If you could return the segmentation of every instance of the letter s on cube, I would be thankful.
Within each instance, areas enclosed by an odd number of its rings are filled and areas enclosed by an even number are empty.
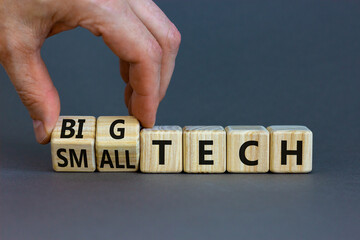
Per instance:
[[[60,116],[52,133],[51,138],[51,149],[53,169],[59,172],[94,172],[96,167],[95,162],[95,141],[96,119],[92,116]]]

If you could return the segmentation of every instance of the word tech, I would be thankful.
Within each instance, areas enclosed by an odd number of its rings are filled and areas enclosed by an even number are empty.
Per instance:
[[[60,116],[52,135],[51,140],[52,163],[55,171],[66,172],[92,172],[96,169],[100,172],[131,172],[140,171],[146,173],[178,173],[183,171],[189,173],[223,173],[227,171],[233,173],[264,173],[269,171],[277,173],[307,173],[312,171],[312,132],[305,126],[271,126],[267,128],[260,126],[229,126],[225,128],[218,126],[187,126],[183,128],[176,126],[156,126],[152,128],[145,128],[140,131],[140,124],[136,118],[129,116],[92,117],[80,116]]]

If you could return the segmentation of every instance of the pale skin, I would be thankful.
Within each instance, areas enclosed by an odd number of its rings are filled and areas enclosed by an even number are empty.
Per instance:
[[[120,74],[126,85],[124,96],[126,105],[130,114],[138,118],[143,127],[152,127],[155,123],[158,105],[165,95],[173,72],[181,38],[179,31],[154,2],[149,0],[0,0],[0,62],[6,70],[22,101],[28,110],[33,122],[36,140],[43,145],[49,142],[51,133],[60,114],[60,99],[40,54],[41,47],[47,38],[54,35],[80,26],[87,29],[97,36],[101,36],[106,44],[120,58]]]

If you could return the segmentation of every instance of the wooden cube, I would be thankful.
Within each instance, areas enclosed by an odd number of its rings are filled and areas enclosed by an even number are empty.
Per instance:
[[[150,173],[177,173],[182,171],[182,128],[178,126],[155,126],[152,128],[145,128],[141,130],[141,147],[140,168],[141,172]]]
[[[223,127],[219,126],[187,126],[183,128],[183,153],[184,171],[188,173],[224,173],[226,169],[226,133]]]
[[[96,142],[96,147],[97,169],[101,172],[125,172],[137,171],[139,166],[140,144],[139,139],[140,125],[138,120],[131,116],[102,116],[97,119]]]
[[[307,173],[312,171],[312,152],[313,136],[311,131],[307,127],[301,126],[271,126],[267,128],[270,133],[270,171],[277,173]]]
[[[269,171],[269,133],[265,127],[261,126],[226,126],[227,138],[227,171],[234,173],[264,173]]]
[[[55,171],[68,172],[93,172],[95,169],[95,148],[94,150],[96,121],[95,117],[87,116],[60,116],[52,133],[51,138],[51,149],[53,168]]]

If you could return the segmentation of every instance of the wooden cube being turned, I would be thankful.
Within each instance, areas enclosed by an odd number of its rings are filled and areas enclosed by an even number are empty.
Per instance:
[[[226,169],[226,133],[223,127],[219,126],[187,126],[183,128],[183,155],[184,171],[188,173],[224,173]]]
[[[141,130],[141,147],[140,168],[141,172],[150,173],[177,173],[182,171],[182,128],[178,126],[155,126],[152,128],[145,128]]]
[[[97,119],[96,140],[96,147],[97,169],[101,172],[125,172],[137,171],[139,166],[140,144],[139,139],[140,125],[138,120],[131,116],[102,116]]]
[[[51,138],[51,149],[53,168],[55,171],[70,172],[93,172],[95,169],[95,148],[94,150],[96,121],[95,117],[87,116],[60,116],[52,133]]]
[[[307,127],[303,126],[270,126],[266,129],[268,129],[270,133],[270,171],[277,173],[307,173],[312,171],[312,152],[313,136],[311,131]]]
[[[269,133],[265,127],[261,126],[226,126],[227,138],[227,171],[234,173],[264,173],[269,171]]]

